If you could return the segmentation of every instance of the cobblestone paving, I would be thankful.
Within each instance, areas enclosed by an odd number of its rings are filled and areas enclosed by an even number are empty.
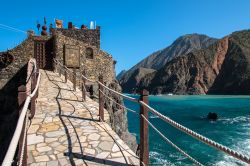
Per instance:
[[[78,88],[75,92],[72,87],[72,83],[68,81],[66,84],[64,81],[64,77],[59,77],[57,73],[41,70],[42,75],[40,85],[39,94],[36,107],[36,113],[28,130],[28,163],[32,166],[83,165],[139,165],[138,159],[134,153],[116,134],[107,123],[98,121],[98,103],[87,97],[86,101],[82,103],[81,92]],[[107,121],[109,116],[106,110],[105,113],[105,121]]]

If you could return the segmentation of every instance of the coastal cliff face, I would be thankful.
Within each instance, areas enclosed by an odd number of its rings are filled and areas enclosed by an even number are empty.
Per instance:
[[[250,30],[247,30],[236,32],[215,42],[207,48],[196,50],[182,56],[176,57],[167,63],[160,69],[154,72],[145,74],[145,76],[135,85],[126,90],[126,84],[122,83],[125,92],[135,92],[130,89],[136,88],[138,91],[145,88],[149,90],[151,94],[165,94],[169,93],[180,94],[250,94],[250,48]]]
[[[130,69],[125,73],[123,75],[119,80],[124,92],[136,92],[142,86],[146,86],[150,80],[151,79],[146,78],[145,79],[146,82],[140,80],[145,78],[143,76],[142,78],[142,75],[152,77],[152,75],[155,75],[153,71],[149,72],[147,71],[154,70],[160,70],[167,63],[173,59],[182,56],[191,52],[195,50],[206,48],[218,40],[214,38],[211,38],[205,35],[195,34],[188,34],[190,35],[185,35],[180,37],[174,41],[171,45],[161,50],[155,52],[144,59],[138,63]],[[135,79],[132,77],[139,77],[140,79],[136,81],[131,81]],[[143,70],[140,69],[143,68]],[[139,70],[140,72],[137,71]]]
[[[175,94],[206,94],[211,86],[212,86],[215,79],[219,73],[222,63],[224,60],[227,52],[228,38],[224,38],[206,49],[192,52],[184,56],[175,59],[166,64],[163,68],[158,71],[152,79],[148,87],[151,93],[156,94],[174,93]]]
[[[228,50],[225,58],[222,65],[221,64],[221,69],[212,86],[207,93],[212,94],[236,94],[249,95],[250,93],[250,30],[244,30],[246,31],[241,31],[233,33],[230,37],[229,39],[228,46]]]

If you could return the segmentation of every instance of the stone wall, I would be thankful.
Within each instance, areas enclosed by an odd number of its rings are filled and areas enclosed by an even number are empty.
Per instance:
[[[88,44],[95,47],[100,48],[100,27],[97,27],[97,29],[83,29],[85,30],[79,29],[52,29],[52,32],[61,32],[61,34],[67,37],[68,37],[81,41],[86,44]]]
[[[54,31],[54,42],[55,40],[54,47],[55,45],[54,52],[55,56],[57,60],[64,64],[64,49],[65,45],[70,45],[79,47],[80,51],[80,68],[76,70],[78,71],[76,72],[82,73],[85,68],[87,78],[88,77],[93,80],[98,80],[98,75],[103,75],[105,83],[106,82],[112,82],[115,78],[114,61],[112,58],[112,56],[107,53],[103,51],[97,47],[85,42],[86,41],[81,41],[72,37],[65,36],[61,31],[61,30],[56,31],[58,30]],[[86,49],[88,48],[92,48],[93,50],[93,59],[90,59],[86,57]],[[72,30],[67,30],[70,31]]]
[[[0,130],[0,144],[0,150],[1,148],[0,157],[0,164],[4,156],[12,137],[17,121],[19,113],[18,110],[18,102],[17,98],[18,94],[18,87],[26,83],[27,67],[27,63],[30,57],[33,57],[33,51],[34,47],[32,38],[28,38],[16,47],[8,51],[0,53],[0,58],[4,58],[7,56],[12,57],[13,61],[7,64],[1,64],[0,73]]]
[[[9,55],[13,56],[13,62],[7,66],[6,65],[3,69],[2,67],[0,73],[0,89],[2,89],[13,76],[27,63],[30,57],[33,57],[34,53],[34,46],[33,39],[31,38],[27,38],[26,40],[21,43],[21,44],[14,48],[5,52],[0,53],[0,56],[5,56],[5,54],[9,54]]]

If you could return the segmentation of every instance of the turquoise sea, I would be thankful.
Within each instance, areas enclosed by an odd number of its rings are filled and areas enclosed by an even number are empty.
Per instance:
[[[250,156],[250,96],[216,96],[212,95],[190,96],[172,95],[174,96],[149,96],[150,107],[151,106],[163,114],[171,118],[181,124],[201,134],[218,142],[235,150],[240,151],[244,154]],[[150,122],[154,124],[169,139],[198,161],[205,165],[214,165],[223,166],[227,165],[232,166],[247,165],[205,144],[198,141],[174,128],[150,113]],[[175,165],[179,166],[188,165],[192,165],[192,162],[166,143],[153,129],[149,127],[150,165]],[[128,111],[128,115],[129,131],[137,136],[137,140],[139,143],[139,116]],[[139,112],[139,105],[125,99],[124,104],[129,108]],[[216,121],[210,121],[206,119],[206,115],[210,112],[216,112],[220,118]],[[137,98],[139,97],[135,95],[129,95]]]

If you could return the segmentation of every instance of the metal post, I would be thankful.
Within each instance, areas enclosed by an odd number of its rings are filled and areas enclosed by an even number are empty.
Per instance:
[[[104,122],[104,97],[102,93],[100,92],[103,92],[103,86],[102,87],[99,83],[99,114],[100,119],[98,120],[102,121],[103,120]],[[101,82],[103,84],[103,76],[99,76],[99,82]]]
[[[67,83],[67,70],[65,68],[65,83]]]
[[[83,101],[86,101],[86,97],[85,84],[86,82],[84,78],[82,77],[82,97]],[[82,75],[83,73],[83,76],[86,76],[86,72],[84,69]]]
[[[74,68],[73,71],[73,87],[76,92],[76,68]]]
[[[140,165],[143,166],[143,165],[148,166],[149,164],[149,153],[148,136],[148,123],[140,116]],[[144,91],[143,89],[140,96],[140,100],[147,104],[148,104],[148,95],[149,95],[148,91],[144,89]],[[140,105],[140,115],[142,115],[147,119],[148,119],[148,112],[147,108],[142,105]]]
[[[24,85],[22,85],[18,87],[18,99],[19,111],[19,115],[20,115],[25,101],[27,97],[26,90],[26,86]],[[24,123],[23,126],[21,134],[19,141],[18,148],[18,159],[22,158],[21,157],[21,153],[22,145],[24,137],[25,128],[26,123]],[[27,136],[26,138],[24,148],[23,158],[22,165],[26,166],[27,164]],[[20,164],[20,161],[19,162]]]

